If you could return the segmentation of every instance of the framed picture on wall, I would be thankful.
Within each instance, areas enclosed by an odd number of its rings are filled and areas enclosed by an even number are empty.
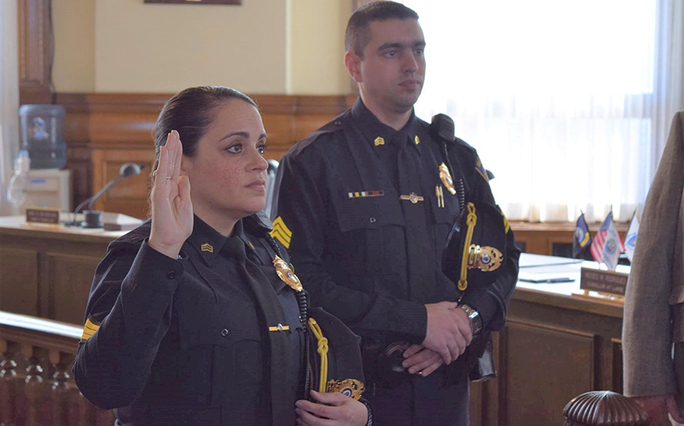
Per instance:
[[[202,4],[225,5],[241,5],[243,0],[144,0],[144,3],[165,4]]]

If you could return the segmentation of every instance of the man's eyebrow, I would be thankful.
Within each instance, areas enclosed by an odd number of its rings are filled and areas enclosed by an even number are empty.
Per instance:
[[[389,49],[398,48],[404,48],[408,45],[400,42],[389,42],[382,45],[378,48],[378,51],[381,51]],[[425,47],[426,44],[424,40],[417,40],[419,41],[415,41],[411,47],[415,48],[416,47]]]

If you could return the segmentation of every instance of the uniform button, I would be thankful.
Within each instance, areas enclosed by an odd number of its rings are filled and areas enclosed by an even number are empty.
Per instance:
[[[176,272],[172,270],[168,272],[167,271],[166,278],[172,280],[170,279],[174,279],[176,276]]]
[[[221,336],[223,337],[227,337],[229,333],[228,329],[223,329],[221,332]]]
[[[376,222],[376,218],[372,217],[370,217],[369,221],[371,222],[369,223],[374,223]]]

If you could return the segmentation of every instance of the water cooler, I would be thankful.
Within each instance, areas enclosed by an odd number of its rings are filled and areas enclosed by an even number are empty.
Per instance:
[[[21,138],[20,149],[27,151],[30,161],[30,169],[28,173],[28,184],[25,191],[26,199],[20,209],[23,213],[24,207],[42,207],[57,208],[63,211],[71,211],[71,174],[69,170],[62,170],[66,164],[66,145],[64,137],[64,124],[65,110],[63,106],[57,105],[25,104],[19,108]]]

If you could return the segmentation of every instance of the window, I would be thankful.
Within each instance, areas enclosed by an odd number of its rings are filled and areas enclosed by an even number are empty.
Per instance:
[[[417,11],[426,39],[427,75],[423,93],[416,107],[417,114],[428,121],[432,115],[443,111],[454,119],[457,135],[477,148],[484,165],[497,177],[491,182],[497,201],[510,219],[537,221],[574,221],[583,209],[589,221],[602,221],[612,206],[616,220],[629,220],[636,206],[644,201],[664,145],[673,114],[684,106],[684,92],[681,84],[683,43],[682,26],[682,2],[675,0],[578,0],[571,2],[552,0],[490,0],[478,2],[466,0],[404,0],[404,4]]]

